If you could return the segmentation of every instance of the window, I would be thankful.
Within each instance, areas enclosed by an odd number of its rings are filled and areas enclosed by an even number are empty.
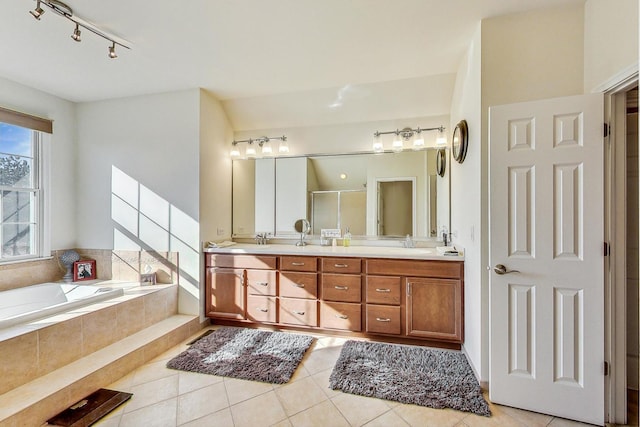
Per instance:
[[[0,262],[27,259],[43,256],[43,250],[47,245],[43,241],[42,219],[43,195],[41,177],[41,148],[42,132],[0,121]]]

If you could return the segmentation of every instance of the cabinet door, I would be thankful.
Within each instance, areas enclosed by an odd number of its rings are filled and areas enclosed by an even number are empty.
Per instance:
[[[462,342],[463,337],[462,296],[462,284],[461,280],[445,279],[419,278],[407,277],[406,281],[407,291],[407,308],[406,312],[407,320],[407,335],[424,338]]]
[[[214,318],[239,319],[245,319],[245,307],[244,270],[219,268],[206,268],[206,292],[207,316]]]

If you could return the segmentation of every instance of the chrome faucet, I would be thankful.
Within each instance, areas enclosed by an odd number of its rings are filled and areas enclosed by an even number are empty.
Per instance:
[[[265,245],[268,243],[268,239],[270,238],[271,233],[265,233],[257,233],[254,239],[258,245]]]
[[[442,228],[442,234],[443,246],[447,247],[450,243],[450,233],[448,233],[447,227],[443,225]]]
[[[415,248],[415,242],[411,237],[408,233],[403,243],[403,246],[406,248]]]

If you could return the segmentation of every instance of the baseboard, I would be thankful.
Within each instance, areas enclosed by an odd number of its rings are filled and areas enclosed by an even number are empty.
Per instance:
[[[465,356],[474,374],[482,389],[488,391],[489,387],[489,385],[488,381],[482,381],[480,376],[477,370],[471,360],[463,344],[461,347],[461,351]]]

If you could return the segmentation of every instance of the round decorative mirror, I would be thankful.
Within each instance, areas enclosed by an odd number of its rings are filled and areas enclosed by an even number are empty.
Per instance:
[[[461,120],[456,126],[453,132],[452,143],[452,155],[455,160],[459,163],[463,163],[466,155],[468,142],[468,128],[466,120]]]
[[[444,177],[446,168],[446,150],[444,149],[440,149],[437,151],[436,158],[436,170],[437,174],[441,177]]]

